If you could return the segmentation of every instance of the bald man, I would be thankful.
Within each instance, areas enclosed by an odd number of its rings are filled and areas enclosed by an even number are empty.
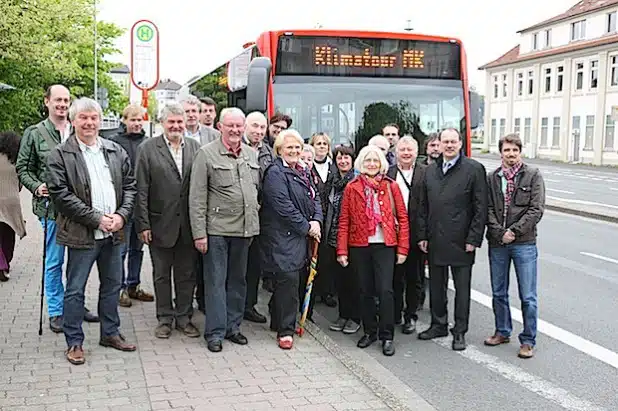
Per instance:
[[[252,147],[257,153],[260,170],[260,186],[265,170],[274,161],[274,154],[270,145],[264,143],[264,139],[267,131],[267,119],[261,112],[252,112],[247,117],[245,123],[245,131],[244,142]],[[262,275],[260,266],[259,243],[259,236],[255,236],[253,241],[250,247],[249,252],[247,272],[247,291],[244,316],[245,320],[257,323],[267,323],[267,318],[255,309],[258,299],[258,290],[260,278]],[[261,204],[261,191],[258,198]]]
[[[67,139],[72,132],[72,126],[68,119],[68,111],[71,100],[69,89],[62,85],[52,85],[47,90],[44,97],[44,102],[49,114],[47,118],[37,124],[27,128],[21,141],[16,166],[20,181],[33,195],[33,211],[43,226],[47,225],[47,236],[45,240],[46,253],[44,286],[48,309],[50,329],[57,334],[63,332],[63,314],[64,288],[62,280],[62,272],[65,251],[64,247],[56,243],[56,211],[49,198],[49,193],[47,187],[47,169],[46,164],[48,155],[54,147]],[[86,308],[84,320],[90,322],[98,322],[98,317],[92,314]]]
[[[368,145],[378,146],[377,147],[383,152],[385,156],[388,152],[390,147],[390,144],[387,138],[382,135],[379,134],[374,136],[369,140]]]

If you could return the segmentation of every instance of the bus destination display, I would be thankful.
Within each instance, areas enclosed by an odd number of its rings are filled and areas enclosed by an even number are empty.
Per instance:
[[[416,40],[374,39],[341,37],[327,37],[281,36],[279,42],[276,70],[277,74],[290,75],[366,76],[381,77],[407,77],[441,79],[461,79],[460,60],[460,46],[454,43],[434,42]]]

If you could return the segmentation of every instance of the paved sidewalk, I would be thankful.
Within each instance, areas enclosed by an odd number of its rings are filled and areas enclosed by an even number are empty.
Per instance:
[[[42,244],[42,228],[30,211],[30,196],[25,192],[22,196],[22,206],[27,223],[28,236],[18,243],[9,282],[0,284],[0,411],[100,410],[129,411],[152,410],[254,410],[269,409],[304,410],[393,409],[384,401],[347,366],[334,356],[332,351],[309,334],[296,339],[292,351],[282,351],[277,346],[274,334],[268,330],[267,325],[243,324],[242,330],[249,340],[248,346],[236,346],[226,341],[222,353],[213,354],[207,350],[203,338],[188,339],[175,332],[169,340],[158,340],[152,335],[156,323],[154,303],[135,302],[132,308],[120,308],[122,331],[128,341],[138,343],[138,352],[124,353],[98,346],[99,324],[84,324],[86,365],[72,366],[64,359],[65,341],[63,335],[51,333],[45,312],[43,336],[38,337],[38,321]],[[86,303],[90,309],[96,310],[98,277],[95,269],[89,280]],[[146,253],[142,274],[145,289],[153,290],[150,260]],[[203,331],[203,317],[200,313],[194,319],[197,326]]]

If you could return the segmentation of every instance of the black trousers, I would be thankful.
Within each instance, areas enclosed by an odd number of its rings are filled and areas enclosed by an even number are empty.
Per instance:
[[[204,284],[203,271],[204,273],[203,264],[203,259],[200,255],[195,262],[195,267],[196,273],[200,273],[196,277],[196,286],[195,297],[198,307],[199,311],[205,312],[205,295]]]
[[[394,335],[394,324],[393,277],[395,261],[395,248],[386,246],[382,244],[371,244],[366,247],[350,247],[350,253],[349,257],[350,263],[357,276],[359,283],[361,302],[361,316],[365,334],[377,335],[380,340],[392,340]],[[376,296],[379,301],[379,324],[377,318]]]
[[[179,241],[173,248],[163,248],[150,245],[150,251],[153,268],[156,308],[156,313],[159,323],[172,325],[175,318],[177,326],[183,327],[188,324],[193,313],[193,295],[197,277],[195,271],[197,255],[197,251],[191,243],[183,243]],[[172,275],[175,297],[174,304],[172,300]]]
[[[293,336],[295,332],[297,315],[299,303],[298,292],[301,273],[298,271],[291,272],[278,272],[273,274],[274,290],[269,303],[269,308],[271,316],[271,323],[270,328],[277,332],[277,337]]]
[[[419,276],[419,281],[417,284],[418,309],[421,309],[424,305],[426,298],[426,291],[428,282],[425,276],[425,268],[427,265],[428,260],[427,258],[427,254],[421,253],[421,268]]]
[[[394,294],[394,318],[397,322],[401,317],[403,311],[405,321],[418,319],[417,312],[419,298],[418,287],[420,280],[420,276],[424,275],[422,253],[418,250],[411,250],[404,264],[399,265],[395,265],[393,286]],[[405,311],[404,308],[404,299],[405,301]]]
[[[328,246],[328,252],[324,254],[325,259],[327,263],[327,269],[332,272],[333,277],[338,298],[338,305],[339,317],[348,320],[352,320],[359,324],[361,323],[361,312],[360,308],[361,304],[359,284],[355,272],[350,265],[344,268],[336,261],[336,248]]]
[[[245,305],[245,312],[251,311],[258,302],[258,291],[261,274],[260,261],[260,249],[258,237],[254,237],[252,242],[249,248],[249,252],[247,264],[247,275],[246,279],[247,285],[247,289]]]
[[[465,334],[468,330],[470,306],[471,277],[472,269],[472,265],[465,266],[451,266],[452,275],[455,288],[455,324],[451,331],[454,334]],[[442,266],[430,265],[430,302],[432,322],[432,326],[437,326],[445,330],[448,325],[447,300],[448,280],[448,266]]]
[[[317,269],[318,275],[315,279],[313,293],[318,297],[334,296],[336,292],[334,274],[331,269],[332,265],[328,255],[331,247],[324,242],[319,245],[318,254],[318,264]]]

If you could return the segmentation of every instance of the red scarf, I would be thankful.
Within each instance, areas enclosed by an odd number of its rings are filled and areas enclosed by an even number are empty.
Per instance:
[[[359,177],[363,187],[363,191],[365,195],[365,211],[367,218],[367,222],[370,236],[375,235],[377,227],[382,221],[380,206],[377,200],[376,195],[379,189],[380,184],[384,176],[380,174],[371,179],[362,173]]]
[[[509,208],[512,198],[513,194],[515,190],[515,177],[522,167],[523,163],[521,161],[513,166],[509,168],[505,167],[503,163],[502,167],[502,171],[503,175],[507,182],[507,187],[505,195],[505,210]]]

